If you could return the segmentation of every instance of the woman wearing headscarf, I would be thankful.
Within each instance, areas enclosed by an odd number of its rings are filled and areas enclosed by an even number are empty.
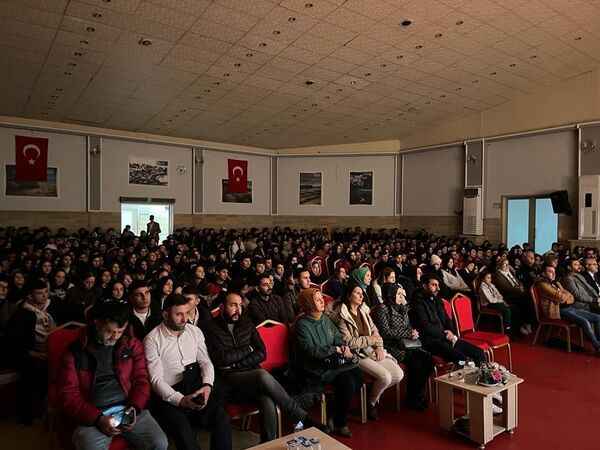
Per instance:
[[[363,292],[363,301],[369,306],[375,306],[372,304],[377,304],[376,295],[371,285],[372,277],[372,273],[367,265],[354,269],[351,273],[349,283],[353,282],[353,283],[361,288]]]
[[[407,400],[409,407],[419,410],[427,409],[427,403],[425,395],[425,389],[427,381],[433,371],[433,364],[431,354],[420,347],[418,339],[420,334],[411,326],[408,314],[409,308],[407,304],[405,290],[397,284],[386,283],[382,287],[383,304],[379,305],[372,310],[371,316],[381,335],[386,349],[397,361],[402,363],[406,366],[407,376]]]
[[[349,347],[345,345],[338,329],[331,319],[324,314],[325,305],[321,292],[313,288],[303,289],[298,298],[298,305],[303,314],[295,324],[295,372],[298,376],[300,385],[309,386],[322,392],[327,384],[332,384],[334,388],[334,412],[328,424],[332,431],[342,436],[351,438],[352,434],[347,424],[347,419],[353,397],[360,389],[362,385],[362,374]]]
[[[404,374],[394,357],[385,350],[383,340],[370,315],[370,309],[364,302],[362,289],[358,284],[350,283],[343,301],[339,303],[332,313],[331,318],[338,327],[346,344],[360,356],[359,365],[360,369],[374,379],[367,407],[368,419],[377,420],[378,416],[377,407],[381,396],[387,388],[400,382],[403,378]]]

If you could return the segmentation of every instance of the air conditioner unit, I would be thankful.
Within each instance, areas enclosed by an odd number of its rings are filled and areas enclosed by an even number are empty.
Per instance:
[[[600,209],[600,175],[586,175],[579,177],[579,230],[578,235],[579,239],[600,239],[599,215]]]
[[[464,188],[463,209],[463,234],[468,235],[484,235],[483,224],[483,208],[482,187],[475,187],[473,188]]]

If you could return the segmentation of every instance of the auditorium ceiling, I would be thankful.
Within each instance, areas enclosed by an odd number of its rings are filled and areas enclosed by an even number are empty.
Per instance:
[[[397,138],[411,134],[412,129],[498,106],[514,96],[591,70],[600,62],[600,0],[96,0],[0,0],[1,114],[272,148],[292,147]]]

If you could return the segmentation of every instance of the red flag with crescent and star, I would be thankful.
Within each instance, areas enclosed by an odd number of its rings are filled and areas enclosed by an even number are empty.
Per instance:
[[[15,136],[15,162],[16,168],[15,181],[47,181],[48,153],[48,138],[41,138],[25,136]]]
[[[248,193],[248,188],[247,184],[248,180],[248,161],[242,160],[238,160],[228,159],[228,189],[229,193]]]

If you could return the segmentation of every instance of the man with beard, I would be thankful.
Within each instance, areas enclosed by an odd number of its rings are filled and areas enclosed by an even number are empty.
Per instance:
[[[189,303],[183,295],[171,294],[165,300],[163,311],[163,322],[149,333],[144,340],[145,352],[153,391],[156,397],[153,402],[152,410],[158,421],[168,434],[172,436],[178,450],[199,450],[193,426],[198,425],[211,430],[210,450],[231,450],[232,443],[230,421],[223,407],[223,401],[213,389],[215,377],[213,365],[207,352],[204,336],[200,328],[188,323]]]
[[[163,450],[168,449],[168,439],[158,424],[145,408],[150,396],[150,388],[143,347],[140,341],[127,333],[129,313],[127,305],[110,301],[93,307],[93,325],[84,328],[79,339],[70,348],[65,357],[58,380],[61,411],[78,425],[73,434],[73,442],[78,450],[108,449],[114,436],[123,436],[132,448]]]
[[[248,312],[255,326],[267,320],[271,320],[287,324],[293,322],[295,316],[292,304],[287,302],[281,297],[272,293],[273,282],[270,276],[263,273],[258,279],[258,284],[255,291],[249,295],[250,305],[249,303]]]
[[[277,421],[276,406],[280,407],[286,415],[296,424],[296,428],[314,426],[307,413],[297,401],[293,399],[270,373],[259,367],[266,356],[265,346],[252,321],[241,313],[243,309],[241,296],[230,292],[226,297],[221,314],[206,325],[205,332],[209,354],[215,366],[228,386],[235,401],[246,402],[258,402],[261,413],[261,443],[277,438]]]

